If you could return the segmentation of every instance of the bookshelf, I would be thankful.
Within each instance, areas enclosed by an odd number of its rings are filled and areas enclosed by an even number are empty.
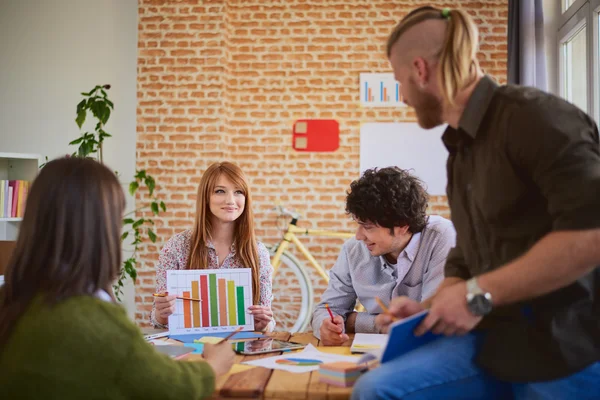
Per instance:
[[[41,156],[36,154],[10,153],[4,153],[0,152],[0,180],[22,180],[33,181],[37,175],[41,161]],[[21,219],[23,218],[0,218],[0,241],[12,241],[16,240]]]

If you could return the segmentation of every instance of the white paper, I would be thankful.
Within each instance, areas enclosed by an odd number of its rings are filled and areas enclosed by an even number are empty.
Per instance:
[[[386,345],[389,337],[387,334],[377,334],[357,333],[354,338],[351,349],[352,352],[360,353],[364,353],[369,352],[373,350],[383,349]]]
[[[297,366],[281,364],[277,364],[276,361],[282,359],[290,358],[318,360],[324,363],[336,362],[343,361],[356,363],[360,357],[356,356],[347,356],[321,352],[310,343],[303,351],[294,353],[290,352],[277,356],[250,361],[242,363],[271,369],[277,369],[295,373],[301,373],[319,370],[319,365],[309,366]]]
[[[156,339],[152,340],[149,340],[148,343],[150,343],[156,346],[173,345],[173,343],[171,343],[165,340],[161,339]]]
[[[254,331],[253,315],[247,310],[253,303],[251,268],[238,268],[226,269],[209,269],[171,270],[167,271],[167,283],[166,291],[171,295],[197,299],[201,301],[177,299],[175,312],[169,316],[169,326],[170,334],[210,333],[218,333],[231,332],[241,327],[243,331]],[[238,289],[243,292],[243,296],[238,298]],[[188,309],[185,305],[186,301],[191,302]]]
[[[360,129],[360,170],[361,174],[367,169],[376,167],[380,168],[394,166],[408,170],[423,181],[430,195],[446,195],[446,186],[447,182],[446,167],[448,152],[440,139],[447,125],[440,126],[429,130],[422,129],[417,123],[363,123]]]

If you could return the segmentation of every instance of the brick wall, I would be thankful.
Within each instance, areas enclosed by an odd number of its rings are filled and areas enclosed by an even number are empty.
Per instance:
[[[159,191],[170,209],[157,224],[158,242],[144,246],[141,256],[140,275],[136,291],[137,320],[147,321],[154,288],[154,270],[160,247],[172,234],[192,226],[196,188],[203,170],[212,162],[226,159],[238,163],[249,176],[254,196],[258,238],[266,243],[274,243],[280,238],[277,217],[269,210],[277,200],[304,213],[303,226],[352,230],[354,226],[344,212],[345,190],[359,172],[359,125],[364,122],[415,121],[414,114],[408,109],[360,109],[358,95],[359,72],[390,72],[384,49],[386,38],[395,24],[410,10],[420,5],[451,6],[449,1],[383,0],[139,0],[138,116],[137,168],[145,168],[157,178]],[[479,58],[484,69],[501,81],[505,81],[507,52],[506,35],[508,0],[463,1],[459,3],[473,15],[480,28],[481,46]],[[291,147],[291,126],[299,118],[332,118],[340,121],[340,149],[333,153],[296,153]],[[305,242],[318,260],[328,267],[335,261],[341,241],[337,239],[309,238]],[[446,197],[432,197],[431,211],[448,217]],[[317,295],[326,284],[314,275]]]

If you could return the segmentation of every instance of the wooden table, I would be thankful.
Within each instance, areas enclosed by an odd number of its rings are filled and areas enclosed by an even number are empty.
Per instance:
[[[212,399],[236,398],[241,399],[268,399],[287,400],[308,399],[312,400],[331,399],[348,399],[353,388],[340,388],[319,382],[319,371],[304,373],[295,373],[279,370],[272,370],[260,367],[254,367],[252,369],[234,374],[227,374],[217,379],[216,389]],[[300,343],[309,344],[319,347],[321,343],[310,333],[291,334],[284,332],[276,332],[268,335],[281,340],[288,340]],[[274,356],[282,353],[269,353],[269,354],[250,356],[236,355],[236,363]],[[193,354],[185,358],[188,360],[201,359],[201,355]],[[354,335],[350,335],[350,340],[343,345],[350,347]]]

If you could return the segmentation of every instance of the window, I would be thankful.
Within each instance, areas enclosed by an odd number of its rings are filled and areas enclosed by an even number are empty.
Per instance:
[[[564,75],[562,91],[564,98],[576,105],[584,111],[588,111],[588,84],[586,66],[587,53],[586,44],[586,28],[584,24],[575,34],[562,44],[562,55],[563,62],[562,71],[564,71]]]
[[[561,96],[577,106],[594,118],[598,124],[600,120],[600,63],[599,59],[600,49],[600,0],[561,0],[563,11],[559,25],[558,37],[559,43],[559,88]]]
[[[595,114],[596,121],[600,124],[600,4],[598,4],[598,7],[594,9],[595,17],[594,25],[593,29],[594,33],[593,35],[594,39],[593,44],[593,66],[594,76],[593,83],[594,92],[593,96],[594,100]]]
[[[564,13],[574,2],[575,4],[575,0],[562,0],[561,3],[561,7],[562,7],[561,11]]]

